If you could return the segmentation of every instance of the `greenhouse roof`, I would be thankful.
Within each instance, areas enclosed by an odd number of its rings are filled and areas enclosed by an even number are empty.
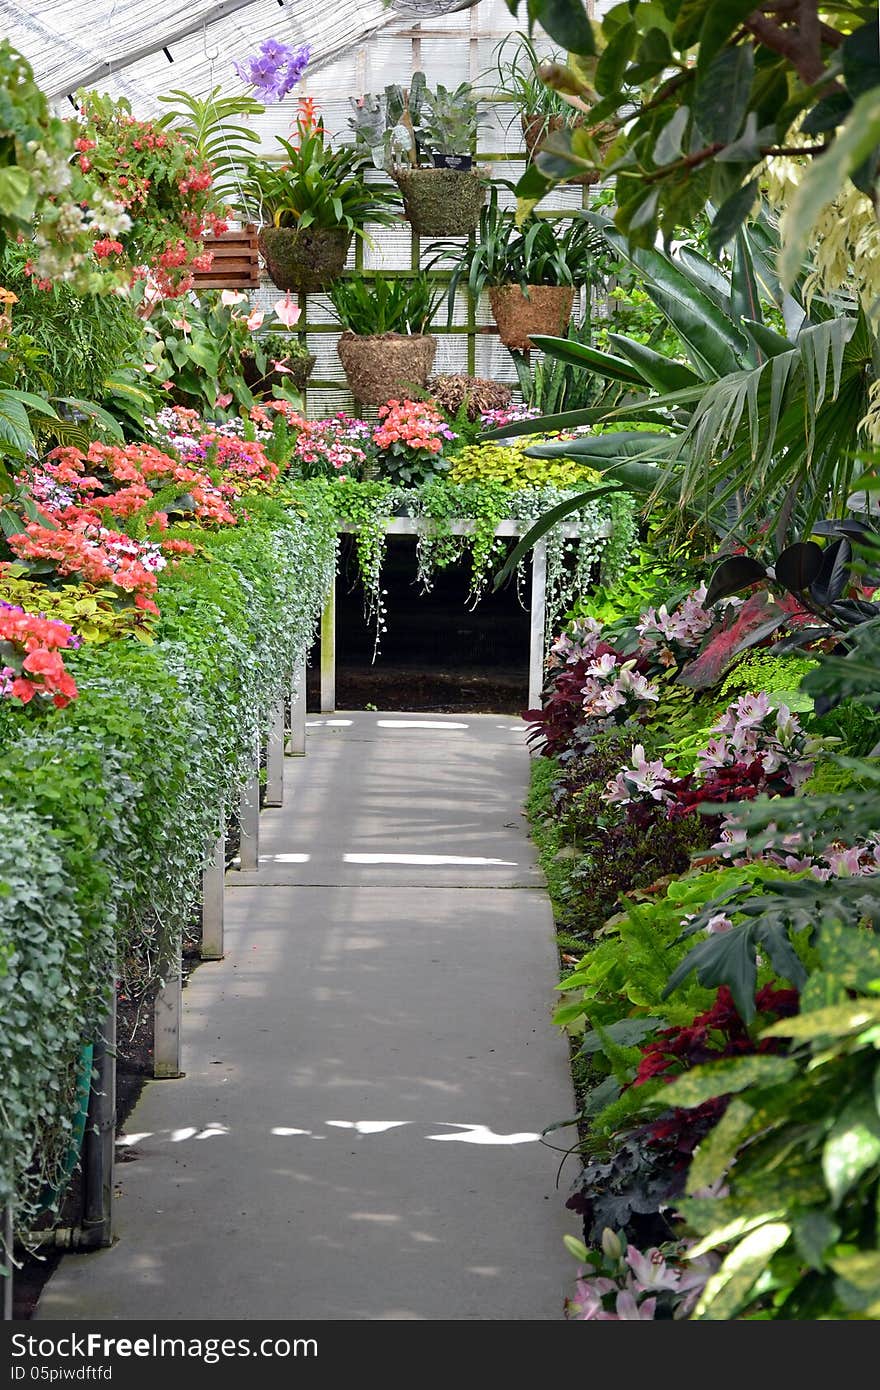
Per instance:
[[[474,0],[379,0],[337,0],[329,7],[320,0],[157,0],[97,0],[85,7],[80,0],[31,5],[0,0],[0,31],[30,60],[39,83],[54,101],[69,99],[78,88],[97,88],[128,99],[141,110],[154,104],[159,93],[178,88],[202,96],[221,81],[226,89],[243,86],[232,64],[245,58],[263,39],[271,37],[291,45],[308,43],[312,49],[311,71],[324,66],[369,35],[403,19],[418,19],[470,7]]]

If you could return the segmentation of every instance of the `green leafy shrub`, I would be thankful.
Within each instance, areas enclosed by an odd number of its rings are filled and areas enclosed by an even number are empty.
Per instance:
[[[547,485],[562,488],[570,488],[581,482],[592,480],[596,475],[590,470],[570,460],[544,460],[527,458],[524,451],[529,442],[527,438],[524,442],[503,446],[488,444],[476,444],[468,445],[456,453],[450,473],[450,482],[461,483],[475,481],[498,482],[509,488],[517,488]]]
[[[312,635],[335,562],[335,527],[320,508],[290,508],[257,494],[248,499],[249,522],[204,536],[204,554],[162,575],[162,613],[153,646],[127,640],[83,647],[70,661],[81,695],[72,705],[47,717],[36,736],[23,719],[4,716],[5,741],[0,762],[0,818],[16,832],[0,863],[0,990],[15,989],[15,1032],[6,1045],[17,1052],[0,1071],[0,1108],[14,1119],[13,1133],[0,1147],[0,1205],[12,1200],[23,1222],[64,1141],[66,1102],[61,1094],[81,1041],[93,1036],[114,961],[136,990],[154,982],[179,949],[181,928],[195,901],[206,854],[272,705],[285,690],[295,659]],[[31,1048],[29,1077],[54,1076],[58,1087],[40,1090],[21,1079],[23,1038]]]
[[[343,329],[360,336],[379,335],[387,333],[420,334],[427,332],[439,297],[424,273],[410,278],[377,276],[368,281],[360,278],[336,281],[329,291],[335,315]]]
[[[62,280],[56,280],[49,289],[39,289],[33,278],[23,273],[28,249],[8,244],[0,260],[0,283],[17,296],[10,347],[16,364],[16,384],[19,389],[59,396],[84,397],[100,401],[106,393],[106,381],[118,371],[144,360],[144,329],[127,300],[113,295],[79,294]],[[16,342],[27,338],[30,353],[16,357]]]

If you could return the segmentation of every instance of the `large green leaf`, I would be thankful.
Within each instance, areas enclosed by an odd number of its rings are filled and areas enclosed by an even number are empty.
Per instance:
[[[655,455],[658,446],[669,445],[670,435],[651,434],[644,431],[620,431],[606,434],[579,437],[574,440],[535,445],[525,451],[527,456],[537,458],[554,458],[561,457],[574,458],[588,462],[594,460],[610,460]]]
[[[711,0],[710,4],[698,6],[706,12],[699,33],[699,46],[697,56],[697,70],[701,75],[708,69],[714,57],[740,27],[743,21],[755,8],[754,0]]]
[[[697,1305],[694,1315],[696,1320],[731,1320],[747,1300],[759,1276],[777,1251],[785,1245],[791,1235],[791,1226],[782,1220],[764,1224],[744,1236],[726,1257],[720,1269],[710,1277]]]
[[[748,339],[710,297],[667,257],[653,248],[630,248],[625,238],[614,229],[605,232],[608,241],[621,257],[628,260],[645,276],[647,291],[675,329],[692,358],[698,372],[708,381],[739,368],[749,349]]]
[[[586,367],[609,379],[637,386],[644,386],[644,379],[627,361],[572,340],[544,335],[534,335],[531,340],[535,346],[552,358],[577,366]]]
[[[748,108],[754,72],[754,53],[750,43],[721,49],[704,69],[698,68],[698,77],[692,107],[694,119],[707,144],[727,144],[736,138],[740,131]]]
[[[615,333],[609,333],[609,339],[625,358],[629,360],[648,384],[663,393],[698,385],[701,379],[686,366],[663,355],[644,344]]]
[[[23,456],[34,447],[34,440],[27,412],[23,403],[7,390],[0,389],[0,447],[14,454]]]
[[[747,239],[741,229],[736,237],[731,278],[730,311],[732,318],[738,323],[746,319],[753,323],[761,324],[763,320],[759,289],[753,261]]]
[[[676,1079],[666,1087],[658,1098],[663,1107],[695,1108],[716,1097],[742,1091],[748,1088],[785,1083],[797,1073],[798,1065],[793,1059],[772,1055],[752,1054],[740,1057],[724,1058],[712,1063],[696,1067]]]
[[[529,0],[529,13],[530,23],[536,20],[549,36],[566,51],[585,56],[593,56],[596,50],[594,33],[584,5],[572,4],[570,0]],[[512,13],[516,13],[516,5],[507,0]]]
[[[869,1169],[877,1170],[880,1163],[880,1118],[874,1096],[868,1091],[863,1095],[857,1096],[843,1111],[836,1120],[826,1140],[822,1158],[823,1171],[834,1205],[838,1206],[845,1195]]]
[[[754,1120],[754,1110],[742,1099],[734,1099],[714,1128],[700,1143],[692,1159],[688,1174],[687,1192],[697,1192],[712,1185],[723,1177],[735,1157],[741,1142]]]
[[[72,397],[54,397],[58,402],[71,407],[76,411],[84,415],[103,428],[114,441],[122,443],[124,439],[124,435],[117,419],[109,412],[93,401]]]

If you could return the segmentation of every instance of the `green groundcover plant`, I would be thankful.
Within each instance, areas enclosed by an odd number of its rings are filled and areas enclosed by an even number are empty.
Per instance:
[[[93,1039],[114,971],[128,971],[140,989],[159,978],[179,947],[181,928],[194,903],[207,850],[271,705],[285,690],[295,659],[311,638],[335,559],[335,530],[327,513],[252,494],[246,523],[208,534],[186,527],[187,538],[200,540],[199,554],[162,577],[161,614],[151,646],[129,639],[86,645],[66,658],[81,693],[68,707],[35,721],[2,701],[0,773],[0,1009],[5,1021],[0,1043],[0,1108],[3,1118],[0,1152],[0,1207],[10,1202],[24,1227],[45,1182],[51,1185],[69,1146],[75,1066],[82,1044]]]

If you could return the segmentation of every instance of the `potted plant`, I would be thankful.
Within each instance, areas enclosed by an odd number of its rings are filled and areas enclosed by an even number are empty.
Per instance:
[[[542,60],[532,42],[524,33],[511,33],[495,48],[494,94],[497,99],[514,106],[518,114],[528,158],[532,159],[548,135],[565,128],[571,129],[584,125],[585,117],[551,86],[543,81],[541,75],[541,65],[566,61],[553,52]],[[565,181],[572,184],[591,185],[599,180],[600,175],[597,170]],[[506,52],[512,42],[512,55]]]
[[[332,150],[321,120],[314,123],[301,119],[296,122],[294,142],[277,137],[288,159],[279,165],[256,159],[249,161],[248,172],[252,186],[262,205],[264,221],[259,234],[259,245],[271,279],[280,289],[308,293],[328,288],[342,273],[353,237],[367,238],[365,223],[388,225],[396,218],[392,196],[381,189],[368,187],[363,178],[363,154],[352,145]]]
[[[404,397],[409,391],[424,387],[432,368],[436,350],[436,339],[426,332],[436,306],[436,295],[424,274],[412,278],[376,276],[368,282],[362,278],[338,281],[331,289],[330,295],[335,315],[344,330],[336,346],[352,393],[360,405],[382,405],[391,399]]]
[[[487,289],[501,340],[510,350],[528,351],[532,346],[531,335],[564,336],[572,313],[575,290],[593,278],[595,263],[594,253],[602,238],[583,217],[569,218],[561,234],[551,221],[532,215],[518,228],[513,211],[499,207],[497,186],[493,187],[488,205],[482,209],[473,244],[435,243],[428,251],[433,254],[428,266],[449,258],[455,262],[447,292],[451,320],[457,289],[464,283],[475,300]]]
[[[352,103],[356,114],[350,122],[359,145],[367,149],[375,166],[387,170],[400,188],[406,216],[418,236],[467,236],[474,228],[485,199],[489,171],[473,167],[473,154],[480,117],[470,84],[464,83],[452,92],[439,85],[435,91],[428,89],[423,72],[416,72],[407,91],[395,85],[387,87],[383,98],[371,96]]]

